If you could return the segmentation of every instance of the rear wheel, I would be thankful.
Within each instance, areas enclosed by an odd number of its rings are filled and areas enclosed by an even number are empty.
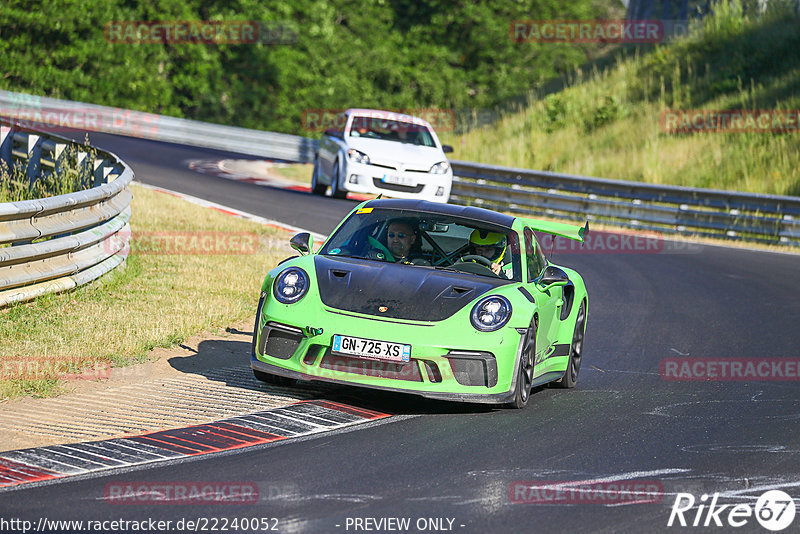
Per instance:
[[[557,381],[553,385],[560,388],[574,388],[576,385],[581,364],[586,321],[586,302],[583,301],[579,309],[570,349],[569,361],[564,375],[561,380]]]
[[[332,197],[341,199],[346,198],[347,192],[341,188],[339,172],[339,161],[337,160],[334,165],[334,166],[331,178],[331,195]]]
[[[523,343],[523,347],[521,352],[516,381],[514,399],[506,405],[510,408],[521,409],[527,405],[530,396],[533,377],[535,353],[537,325],[536,318],[534,318],[526,333]]]
[[[318,157],[315,160],[313,169],[312,173],[311,184],[311,192],[316,195],[324,195],[327,187],[325,184],[319,182],[319,162]]]
[[[288,387],[293,385],[296,381],[290,378],[271,374],[260,371],[254,369],[253,371],[254,377],[260,381],[273,385],[277,386]]]

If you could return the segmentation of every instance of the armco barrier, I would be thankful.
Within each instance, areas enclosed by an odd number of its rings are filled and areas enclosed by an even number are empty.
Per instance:
[[[74,128],[80,130],[96,131],[186,145],[233,151],[238,153],[296,162],[312,162],[317,148],[317,141],[299,136],[234,127],[110,107],[56,99],[0,90],[0,117],[6,117],[23,126],[42,130]]]
[[[589,220],[612,225],[671,234],[693,235],[795,246],[800,245],[800,198],[671,186],[605,179],[453,161],[454,179],[450,202],[485,207],[526,215],[582,221]]]
[[[452,161],[455,176],[450,202],[465,205],[475,205],[519,214],[582,221],[587,219],[611,225],[671,234],[695,235],[800,247],[800,198],[649,184],[638,182],[614,180],[494,166],[461,161]],[[30,121],[54,119],[53,112],[61,111],[69,122],[70,113],[92,123],[95,130],[181,144],[213,148],[268,158],[302,162],[313,162],[318,144],[316,140],[297,136],[225,126],[4,91],[0,91],[0,114]]]
[[[16,302],[25,301],[44,294],[65,290],[88,283],[123,263],[128,253],[128,246],[131,194],[128,187],[134,176],[132,170],[113,154],[99,150],[88,151],[86,147],[65,138],[24,129],[0,121],[0,158],[10,167],[18,166],[25,171],[28,180],[36,180],[50,173],[81,172],[91,180],[86,190],[47,198],[0,203],[0,307]]]

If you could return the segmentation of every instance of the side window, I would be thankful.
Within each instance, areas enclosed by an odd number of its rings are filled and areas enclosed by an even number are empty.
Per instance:
[[[536,252],[534,243],[535,241],[533,233],[527,226],[524,230],[526,263],[527,269],[527,279],[529,283],[538,276],[539,272],[537,269],[537,264],[535,258],[535,254]]]
[[[543,251],[534,234],[535,258],[537,265],[537,277],[547,266],[547,261]]]
[[[524,230],[526,253],[526,258],[528,273],[528,280],[529,282],[538,277],[547,266],[547,262],[538,243],[532,230],[526,227]]]

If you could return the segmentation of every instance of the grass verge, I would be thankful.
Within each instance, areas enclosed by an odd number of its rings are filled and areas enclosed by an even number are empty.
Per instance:
[[[313,171],[313,164],[305,163],[298,163],[294,164],[275,164],[271,167],[271,171],[282,177],[297,183],[310,186],[311,182],[311,178]]]
[[[0,400],[28,395],[51,396],[60,393],[68,384],[57,371],[66,367],[78,373],[88,368],[120,367],[146,361],[148,351],[156,347],[169,347],[200,331],[223,329],[233,323],[254,316],[261,282],[267,270],[292,253],[288,245],[289,233],[197,206],[177,198],[134,185],[131,254],[124,269],[115,271],[93,283],[70,292],[42,297],[28,303],[14,305],[0,311],[0,363],[4,378],[0,380]],[[197,247],[191,239],[209,236],[224,246]],[[236,249],[235,244],[245,240],[255,245]],[[212,253],[221,251],[240,250],[238,254]]]

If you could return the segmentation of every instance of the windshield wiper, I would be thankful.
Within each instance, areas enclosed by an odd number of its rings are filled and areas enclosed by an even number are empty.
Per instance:
[[[442,270],[451,272],[455,272],[465,274],[473,274],[471,273],[467,273],[464,271],[450,267],[440,266],[434,266],[434,268],[438,270]]]
[[[327,253],[322,255],[329,257],[337,258],[347,258],[360,259],[370,261],[378,261],[384,263],[387,261],[376,258],[371,258],[357,255],[349,254],[333,254]]]

